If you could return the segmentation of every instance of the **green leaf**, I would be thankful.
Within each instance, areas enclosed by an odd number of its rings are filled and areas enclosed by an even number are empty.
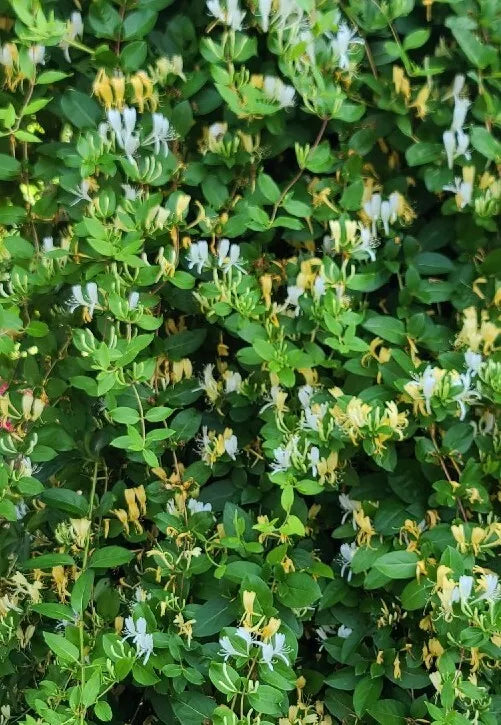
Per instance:
[[[124,424],[128,424],[133,425],[139,421],[140,417],[136,410],[126,407],[119,407],[111,410],[109,412],[110,417],[116,422]]]
[[[70,642],[63,636],[47,632],[43,632],[43,636],[45,641],[54,654],[63,662],[72,663],[77,663],[79,660],[79,652],[76,646]]]
[[[239,692],[240,678],[237,672],[227,663],[212,662],[209,667],[209,676],[211,681],[218,690],[224,694],[233,696]]]
[[[120,546],[108,546],[96,550],[92,555],[89,562],[89,567],[96,568],[113,568],[127,564],[134,558],[134,553]]]
[[[367,708],[368,713],[381,725],[405,725],[407,712],[407,709],[403,703],[395,700],[383,699],[385,700],[380,700]]]
[[[126,73],[132,73],[138,70],[142,67],[147,56],[147,42],[140,40],[126,44],[120,54],[120,63],[122,70]]]
[[[172,702],[172,706],[178,721],[184,725],[204,725],[210,718],[216,704],[214,700],[196,691],[187,691],[177,696]]]
[[[71,76],[73,74],[54,70],[49,70],[40,74],[36,79],[36,84],[39,85],[50,84]]]
[[[175,439],[178,441],[188,441],[195,437],[200,427],[202,420],[201,414],[193,408],[189,408],[179,412],[170,422],[169,426],[175,433]]]
[[[358,717],[360,717],[371,703],[377,702],[381,693],[383,685],[383,678],[375,678],[365,677],[356,684],[353,694],[353,706]]]
[[[496,48],[479,39],[472,31],[476,26],[474,22],[466,16],[460,17],[450,17],[446,19],[445,24],[449,27],[462,50],[472,64],[478,68],[483,69],[496,61],[497,53]]]
[[[418,48],[425,44],[428,40],[431,34],[431,30],[428,28],[420,28],[411,32],[405,37],[403,42],[403,46],[405,50],[409,50]]]
[[[73,621],[74,615],[72,608],[67,605],[56,603],[44,603],[40,604],[35,604],[30,608],[37,613],[43,616],[60,621]]]
[[[498,163],[501,161],[501,142],[493,136],[492,132],[489,132],[485,127],[475,126],[470,130],[470,137],[472,146],[484,156],[489,159]]]
[[[7,499],[0,500],[0,519],[4,519],[8,521],[15,522],[17,519],[17,513],[15,504],[11,500]]]
[[[248,698],[249,704],[259,713],[267,715],[280,715],[282,711],[281,703],[284,698],[284,694],[280,691],[268,685],[264,685],[260,684],[253,692],[249,693]]]
[[[375,335],[395,344],[403,345],[406,340],[405,331],[405,327],[402,321],[388,316],[377,315],[373,315],[365,321],[362,326],[367,330]]]
[[[92,594],[92,590],[94,582],[95,573],[92,569],[87,569],[80,574],[73,587],[70,601],[72,609],[81,614],[85,611],[90,601]]]
[[[198,328],[191,330],[184,330],[175,334],[171,335],[164,340],[163,344],[165,353],[168,355],[169,359],[176,361],[189,356],[199,348],[205,340],[207,335],[207,328]]]
[[[20,162],[16,159],[9,155],[0,153],[0,180],[8,180],[16,177],[19,173],[21,166]]]
[[[67,554],[44,554],[28,560],[22,564],[22,570],[44,569],[48,569],[57,566],[71,566],[75,564],[74,558]]]
[[[187,607],[187,616],[196,620],[196,622],[193,626],[194,635],[197,637],[204,637],[211,636],[219,632],[224,627],[234,623],[236,614],[235,606],[230,600],[219,597],[215,597],[202,604],[189,604]]]
[[[75,517],[86,517],[89,508],[89,504],[87,500],[83,495],[69,489],[57,488],[45,489],[41,494],[39,498],[47,507],[65,512]]]
[[[374,567],[377,571],[391,579],[405,579],[414,577],[416,574],[416,566],[419,558],[415,552],[405,551],[394,551],[383,555],[375,562]]]
[[[280,600],[285,606],[293,608],[299,608],[309,606],[319,599],[321,595],[321,591],[316,581],[310,576],[304,572],[293,572],[286,577],[284,581],[278,584],[278,595]]]
[[[97,718],[101,721],[108,722],[112,720],[113,715],[112,710],[109,704],[103,700],[101,700],[95,704],[94,709],[94,713]]]
[[[71,123],[78,128],[95,128],[101,117],[101,110],[97,103],[89,95],[77,90],[72,89],[65,92],[60,101],[62,112]]]
[[[273,203],[277,202],[280,197],[281,192],[279,188],[272,178],[272,177],[265,173],[261,173],[258,178],[257,184],[259,190],[268,202]]]
[[[407,163],[412,167],[430,163],[440,158],[443,152],[443,145],[438,143],[418,142],[408,147],[405,153]]]
[[[158,13],[152,10],[146,9],[140,9],[127,15],[123,24],[123,36],[124,40],[132,40],[141,39],[147,35],[154,27]]]

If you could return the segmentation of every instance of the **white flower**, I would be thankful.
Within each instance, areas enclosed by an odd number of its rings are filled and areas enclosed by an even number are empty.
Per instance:
[[[326,292],[326,286],[325,281],[321,276],[317,276],[314,283],[312,287],[312,291],[313,297],[317,300],[321,298]]]
[[[205,503],[205,504],[201,501],[191,498],[187,501],[187,507],[191,514],[202,512],[212,512],[212,505],[209,503]]]
[[[286,655],[289,650],[285,643],[285,634],[278,633],[274,636],[273,640],[268,643],[258,642],[256,644],[261,647],[261,657],[260,662],[267,665],[269,669],[273,671],[274,667],[272,662],[274,658],[279,658],[287,665],[289,665],[289,660]]]
[[[127,184],[121,184],[122,188],[124,192],[125,199],[128,201],[134,201],[138,198],[139,194],[139,190],[131,185]]]
[[[98,293],[98,289],[95,282],[88,282],[85,287],[85,295],[81,285],[74,285],[72,288],[72,296],[68,302],[68,305],[70,312],[74,312],[78,307],[84,307],[88,309],[90,317],[92,317],[94,310],[99,303]]]
[[[137,308],[139,300],[139,294],[137,291],[133,291],[129,294],[128,301],[128,306],[130,310],[133,310]]]
[[[305,408],[309,407],[310,405],[311,398],[314,392],[312,386],[308,385],[304,385],[299,388],[298,393],[298,398],[302,407]]]
[[[348,571],[347,581],[351,581],[352,578],[351,563],[355,554],[358,549],[356,542],[352,542],[351,544],[343,543],[340,548],[341,562],[342,560],[341,576],[344,576],[345,571]]]
[[[191,270],[195,266],[198,274],[200,274],[204,268],[210,267],[208,244],[206,240],[200,240],[200,241],[191,245],[187,256],[188,266]]]
[[[453,131],[448,130],[443,133],[443,141],[447,159],[449,169],[452,169],[455,157],[456,147],[456,139],[455,135]]]
[[[361,506],[360,501],[356,500],[352,500],[347,494],[341,493],[338,498],[340,506],[345,512],[340,523],[344,524],[349,515],[359,510]],[[356,526],[354,519],[353,518],[353,527],[355,530]]]
[[[392,214],[391,206],[389,201],[383,201],[381,204],[380,211],[381,221],[382,219],[385,234],[389,235],[389,221]]]
[[[304,11],[298,4],[297,0],[278,0],[278,7],[276,11],[276,21],[282,28],[296,24],[301,20]]]
[[[242,29],[242,24],[246,13],[240,9],[238,0],[226,0],[225,6],[218,0],[207,0],[207,8],[209,13],[218,20],[234,30],[237,31]]]
[[[240,373],[233,371],[226,371],[224,378],[225,380],[225,393],[228,394],[234,392],[239,392],[242,384],[242,378]]]
[[[459,207],[462,209],[467,205],[471,203],[473,188],[471,182],[461,181],[461,177],[456,177],[455,180],[454,185],[445,185],[443,188],[444,191],[450,191],[456,194],[459,202]]]
[[[136,112],[135,108],[125,107],[122,112],[116,109],[110,109],[107,113],[108,122],[114,134],[116,143],[125,153],[130,162],[134,162],[133,156],[139,148],[140,142],[138,135],[135,133],[136,117]]]
[[[28,55],[32,62],[36,65],[40,64],[43,65],[45,64],[45,46],[37,44],[32,46],[28,50]]]
[[[465,76],[460,74],[455,76],[453,83],[452,94],[454,98],[458,98],[464,86],[465,80]]]
[[[486,600],[489,602],[494,602],[501,598],[501,590],[499,586],[499,577],[495,574],[488,574],[484,577],[485,585],[485,592],[477,599],[482,600]]]
[[[236,455],[238,451],[238,439],[233,433],[230,437],[224,440],[224,446],[225,450],[228,455],[232,460],[236,460]]]
[[[392,192],[388,199],[390,206],[390,222],[393,223],[397,220],[398,210],[400,206],[400,196],[398,192]]]
[[[63,51],[65,58],[69,64],[71,60],[69,53],[69,43],[79,37],[82,38],[84,29],[82,17],[79,12],[76,11],[72,13],[68,22],[66,37],[61,41],[60,46]]]
[[[356,255],[363,253],[367,254],[371,261],[375,263],[376,259],[375,248],[379,247],[379,242],[373,235],[371,229],[363,226],[360,229],[360,235],[356,244],[352,252]]]
[[[467,372],[473,377],[478,374],[481,370],[483,365],[483,360],[482,355],[471,350],[469,350],[464,353],[465,364],[467,368]]]
[[[457,144],[456,152],[456,156],[460,156],[465,155],[466,159],[470,159],[471,155],[468,150],[470,140],[469,135],[462,130],[458,130],[456,134]]]
[[[121,641],[125,641],[130,638],[135,646],[138,658],[144,656],[143,665],[146,665],[153,650],[153,635],[146,632],[147,624],[146,620],[142,616],[135,623],[132,617],[127,617],[125,620],[125,628],[124,626],[125,635]]]
[[[463,97],[455,96],[455,102],[453,112],[453,117],[451,127],[451,131],[458,131],[462,130],[470,103],[468,99]]]
[[[467,412],[467,406],[472,404],[481,398],[480,392],[471,388],[472,383],[471,374],[469,372],[460,375],[460,378],[457,384],[461,385],[462,389],[452,399],[458,403],[460,410],[460,421],[464,420]]]
[[[45,252],[50,252],[54,250],[53,238],[52,236],[48,236],[43,238],[42,243],[43,248]]]
[[[284,447],[280,447],[273,450],[274,458],[274,462],[272,462],[270,466],[273,472],[285,472],[290,468],[291,464],[291,459],[292,453],[290,449]]]
[[[269,395],[264,399],[268,401],[259,411],[261,413],[271,407],[276,407],[284,402],[287,395],[283,393],[282,389],[278,386],[271,386]]]
[[[437,380],[432,367],[428,365],[422,375],[417,378],[418,386],[420,387],[425,403],[425,407],[428,414],[431,414],[431,400],[437,384]]]
[[[348,638],[352,633],[353,630],[349,627],[344,625],[342,625],[338,628],[337,632],[337,636],[344,639]]]
[[[29,509],[26,503],[23,500],[18,503],[15,506],[16,519],[18,520],[22,520],[28,511]]]
[[[71,207],[79,202],[79,201],[84,200],[91,202],[92,200],[89,194],[90,184],[88,180],[84,179],[74,190],[70,189],[69,192],[77,198],[71,203]]]
[[[244,627],[238,627],[235,634],[240,638],[246,643],[246,652],[248,653],[251,646],[255,644],[255,641],[253,637],[251,632],[250,632]]]
[[[151,132],[143,142],[144,145],[154,145],[154,152],[157,156],[161,151],[165,157],[169,154],[168,141],[175,138],[175,134],[170,129],[170,122],[166,117],[159,113],[152,113],[153,127]]]
[[[320,453],[318,447],[314,446],[313,445],[309,452],[309,458],[312,474],[315,478],[317,475],[317,467],[320,460]]]
[[[323,644],[330,636],[334,634],[335,630],[332,626],[328,625],[324,625],[319,627],[315,630],[317,638],[321,645],[318,651],[322,651],[324,649]]]
[[[270,14],[271,10],[272,0],[258,0],[258,6],[261,26],[263,31],[267,32],[269,28],[269,22]]]
[[[336,36],[332,37],[331,44],[335,55],[338,60],[339,66],[341,69],[345,70],[349,68],[349,59],[348,52],[351,44],[364,44],[363,39],[356,35],[356,31],[352,29],[343,21],[340,25]]]
[[[290,305],[294,308],[294,316],[298,316],[300,311],[299,302],[299,297],[304,293],[304,289],[302,287],[294,285],[287,286],[287,297],[284,306],[286,307]]]
[[[223,636],[225,637],[220,638],[219,643],[222,649],[218,654],[223,657],[225,662],[232,656],[239,657],[243,656],[243,653],[238,651],[233,645],[230,640],[228,636]]]
[[[217,399],[219,395],[219,391],[217,382],[213,376],[214,364],[208,363],[210,364],[205,365],[203,369],[202,377],[200,381],[200,387],[197,388],[197,390],[203,390],[206,394],[209,400],[213,402]]]
[[[473,576],[462,575],[459,579],[458,589],[459,597],[461,603],[465,603],[470,597],[474,581]]]
[[[376,223],[380,216],[381,208],[381,196],[378,192],[377,194],[373,194],[369,200],[365,202],[363,207],[365,212],[372,222],[372,235],[376,237]]]
[[[295,90],[292,86],[283,83],[280,78],[272,76],[265,76],[264,80],[263,89],[264,93],[269,99],[278,103],[281,108],[289,108],[294,106]]]
[[[0,64],[7,68],[12,68],[14,64],[14,58],[12,54],[12,48],[7,44],[1,48],[0,59]]]
[[[218,266],[222,268],[225,272],[229,271],[233,267],[244,273],[245,271],[239,263],[240,253],[240,248],[238,244],[230,244],[229,239],[224,238],[219,241],[217,252],[218,256],[217,261]]]

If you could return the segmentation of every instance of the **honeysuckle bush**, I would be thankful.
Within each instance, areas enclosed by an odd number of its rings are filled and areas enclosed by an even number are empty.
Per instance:
[[[497,0],[370,0],[94,0],[1,0],[0,183],[0,722],[27,725],[158,722],[188,725],[281,725],[351,723],[494,724],[499,721],[500,587],[500,439],[501,364],[498,339],[501,179],[500,15]]]

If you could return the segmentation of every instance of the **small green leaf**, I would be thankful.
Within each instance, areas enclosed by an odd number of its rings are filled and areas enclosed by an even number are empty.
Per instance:
[[[96,568],[113,568],[127,564],[134,558],[134,553],[120,546],[109,546],[96,550],[91,557],[89,563],[89,567]]]

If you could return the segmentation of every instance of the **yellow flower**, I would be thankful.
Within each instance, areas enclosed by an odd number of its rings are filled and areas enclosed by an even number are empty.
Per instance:
[[[420,90],[417,95],[414,101],[410,105],[411,108],[417,108],[417,118],[424,119],[428,113],[427,102],[430,95],[430,89],[429,85],[424,85]]]
[[[267,624],[262,628],[261,632],[261,636],[263,640],[267,640],[274,636],[278,631],[281,624],[281,620],[273,617],[269,619]]]
[[[359,529],[357,536],[357,543],[361,546],[366,546],[370,547],[371,538],[376,535],[376,532],[372,525],[370,517],[365,515],[362,509],[358,510],[353,512],[353,519]]]
[[[409,100],[411,91],[410,86],[409,80],[405,75],[404,71],[401,67],[394,65],[393,68],[393,82],[396,94],[402,94],[406,102]]]

